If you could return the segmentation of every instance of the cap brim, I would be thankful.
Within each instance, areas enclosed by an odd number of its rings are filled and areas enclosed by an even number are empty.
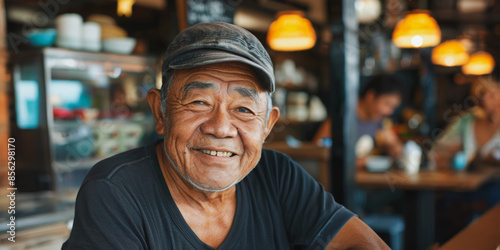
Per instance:
[[[261,81],[263,88],[271,92],[274,92],[274,76],[268,74],[266,70],[261,66],[246,58],[232,53],[227,51],[211,49],[202,49],[200,50],[193,50],[178,56],[171,61],[168,66],[168,69],[180,69],[189,68],[206,65],[217,63],[228,62],[239,62],[247,64],[253,67],[256,73]]]

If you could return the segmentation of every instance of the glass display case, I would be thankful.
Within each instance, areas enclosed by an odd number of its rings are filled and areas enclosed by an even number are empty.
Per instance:
[[[88,171],[97,161],[110,156],[149,143],[157,138],[154,128],[154,122],[146,98],[149,89],[157,86],[159,58],[139,56],[81,52],[52,48],[20,53],[13,56],[10,64],[12,68],[14,101],[12,107],[11,132],[17,143],[16,187],[21,191],[32,191],[55,190],[59,192],[75,194]]]

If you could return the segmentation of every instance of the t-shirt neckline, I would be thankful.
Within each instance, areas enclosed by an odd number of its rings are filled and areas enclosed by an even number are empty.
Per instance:
[[[162,143],[164,140],[159,140],[149,145],[146,149],[151,158],[150,165],[155,173],[155,180],[161,188],[161,198],[168,211],[169,215],[186,239],[197,249],[215,249],[202,241],[199,238],[189,226],[183,217],[179,209],[175,203],[166,183],[163,176],[156,153],[156,149],[155,147],[157,143]],[[240,183],[236,184],[236,193],[237,203],[236,210],[232,226],[226,238],[219,248],[219,250],[226,249],[232,249],[234,244],[239,237],[239,236],[244,230],[240,229],[244,221],[243,217],[247,216],[246,206],[242,206],[246,197],[244,197],[242,190],[244,186]]]

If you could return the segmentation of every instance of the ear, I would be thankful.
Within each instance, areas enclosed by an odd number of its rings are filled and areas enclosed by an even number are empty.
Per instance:
[[[150,107],[155,121],[155,131],[160,135],[164,135],[165,131],[165,122],[164,115],[161,109],[161,94],[160,90],[153,88],[148,91],[147,98]]]
[[[266,139],[268,135],[269,135],[278,119],[280,115],[279,107],[273,106],[270,112],[270,114],[266,125],[265,136]]]

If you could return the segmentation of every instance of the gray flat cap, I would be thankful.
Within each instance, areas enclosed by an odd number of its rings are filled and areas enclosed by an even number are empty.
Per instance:
[[[163,71],[167,70],[189,68],[205,65],[224,62],[241,62],[252,66],[260,79],[264,89],[270,92],[274,92],[275,88],[273,65],[268,53],[258,39],[248,31],[236,25],[220,22],[213,22],[209,23],[200,23],[187,28],[177,35],[169,46],[163,61]]]

